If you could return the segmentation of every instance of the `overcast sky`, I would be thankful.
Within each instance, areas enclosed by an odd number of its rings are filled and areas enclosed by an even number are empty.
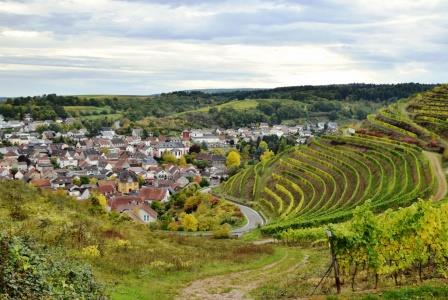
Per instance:
[[[314,0],[292,1],[232,0],[228,1],[176,0],[51,0],[26,0],[6,1],[0,0],[0,96],[36,95],[47,93],[70,94],[150,94],[175,90],[204,88],[271,87],[294,85],[363,82],[383,83],[402,82],[448,82],[448,0]]]

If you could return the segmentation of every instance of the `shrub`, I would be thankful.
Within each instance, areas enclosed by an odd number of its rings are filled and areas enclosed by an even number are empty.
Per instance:
[[[231,230],[231,226],[228,224],[224,224],[220,226],[213,232],[213,237],[217,239],[222,239],[229,238],[230,236]]]
[[[85,247],[81,250],[81,254],[84,256],[89,257],[96,257],[100,256],[100,252],[97,245],[93,245]]]
[[[100,298],[103,294],[103,290],[101,286],[97,284],[89,267],[84,265],[76,264],[65,258],[63,260],[58,253],[49,253],[45,250],[39,248],[27,238],[10,236],[4,235],[0,235],[0,299],[95,299]]]

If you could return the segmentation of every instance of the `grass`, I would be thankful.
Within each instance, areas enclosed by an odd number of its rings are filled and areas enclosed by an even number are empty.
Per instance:
[[[6,229],[10,234],[19,236],[25,234],[41,245],[45,245],[50,252],[61,248],[67,260],[74,260],[91,266],[97,278],[106,288],[112,299],[170,299],[184,286],[190,281],[212,275],[259,267],[277,260],[283,255],[285,250],[275,250],[269,245],[252,245],[240,240],[217,240],[210,238],[180,236],[175,234],[152,232],[147,226],[138,224],[118,215],[105,213],[92,206],[88,201],[80,203],[67,196],[62,192],[42,192],[26,184],[15,181],[0,181],[0,228]],[[99,250],[101,256],[85,256],[82,249],[94,246]],[[13,216],[13,211],[19,212],[20,220]]]
[[[112,289],[111,298],[119,300],[142,299],[172,299],[178,294],[182,287],[186,287],[190,282],[208,277],[232,273],[244,270],[254,270],[281,260],[288,253],[292,251],[290,249],[282,247],[283,248],[276,248],[272,255],[265,255],[255,260],[249,261],[245,264],[230,264],[222,262],[218,262],[204,266],[199,272],[195,272],[183,271],[159,275],[161,274],[148,273],[142,276],[128,276],[124,282]]]
[[[225,103],[217,105],[212,106],[208,106],[197,109],[174,114],[171,116],[180,116],[188,113],[201,112],[208,112],[210,108],[214,107],[219,110],[225,108],[232,108],[236,110],[242,111],[251,109],[256,108],[259,103],[264,101],[272,103],[275,102],[280,102],[284,104],[294,104],[296,105],[301,102],[288,99],[247,99],[243,100],[235,100]]]
[[[96,115],[80,116],[79,118],[82,120],[99,120],[107,118],[109,120],[118,120],[122,118],[124,116],[120,113],[116,113],[114,114],[108,114]]]
[[[101,112],[106,111],[109,113],[111,110],[110,106],[102,106],[98,107],[94,106],[64,106],[64,108],[67,112],[72,113],[97,113],[103,113]]]

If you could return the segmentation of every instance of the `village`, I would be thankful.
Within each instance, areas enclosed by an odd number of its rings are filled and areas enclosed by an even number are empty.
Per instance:
[[[155,201],[164,203],[169,201],[170,196],[195,182],[201,186],[217,185],[228,177],[225,153],[232,149],[240,141],[255,141],[269,135],[294,137],[297,144],[304,144],[310,138],[317,134],[337,132],[338,126],[336,122],[322,122],[295,126],[273,125],[262,123],[247,128],[231,129],[200,129],[184,130],[179,136],[154,136],[142,137],[143,129],[134,127],[130,136],[118,135],[116,131],[120,125],[117,121],[112,128],[103,128],[97,136],[89,137],[87,130],[83,128],[64,132],[57,132],[50,130],[37,130],[43,127],[51,128],[51,124],[68,122],[72,120],[34,121],[30,114],[26,114],[22,120],[12,120],[6,121],[0,115],[0,127],[3,145],[0,149],[0,179],[21,180],[41,189],[61,190],[81,201],[89,200],[93,195],[103,195],[107,200],[106,209],[120,213],[124,213],[139,223],[149,223],[157,220],[157,213],[150,205]],[[194,161],[184,159],[194,153]]]

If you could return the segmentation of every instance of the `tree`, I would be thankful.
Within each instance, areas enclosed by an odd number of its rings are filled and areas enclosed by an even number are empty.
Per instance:
[[[177,161],[176,157],[171,152],[167,151],[163,153],[162,158],[163,162],[168,163],[176,163]]]
[[[263,153],[268,150],[269,150],[269,149],[268,145],[266,141],[262,141],[259,143],[259,147],[262,153]]]
[[[265,162],[269,160],[270,158],[274,156],[274,155],[273,151],[269,150],[267,151],[266,151],[260,156],[260,160],[263,162]]]
[[[92,204],[92,205],[97,206],[106,207],[107,203],[107,199],[103,194],[99,193],[93,193],[90,199]]]
[[[206,179],[208,178],[202,177],[201,181],[199,183],[200,187],[208,187],[210,184],[208,180]]]
[[[81,180],[80,179],[75,177],[74,179],[73,177],[72,183],[73,185],[80,186],[81,184]]]
[[[232,169],[237,168],[239,167],[241,163],[241,159],[240,154],[235,150],[233,150],[229,152],[229,153],[226,160],[226,165],[228,169]]]
[[[81,176],[80,179],[80,184],[82,185],[91,183],[90,182],[90,181],[89,177],[83,176]]]
[[[190,214],[185,214],[183,218],[182,219],[182,225],[185,231],[197,231],[198,226],[198,222],[194,215]]]
[[[187,164],[187,162],[184,156],[182,156],[178,161],[178,165],[181,167],[185,167]]]
[[[189,154],[196,153],[200,153],[201,151],[201,146],[197,144],[193,144],[189,149]]]

